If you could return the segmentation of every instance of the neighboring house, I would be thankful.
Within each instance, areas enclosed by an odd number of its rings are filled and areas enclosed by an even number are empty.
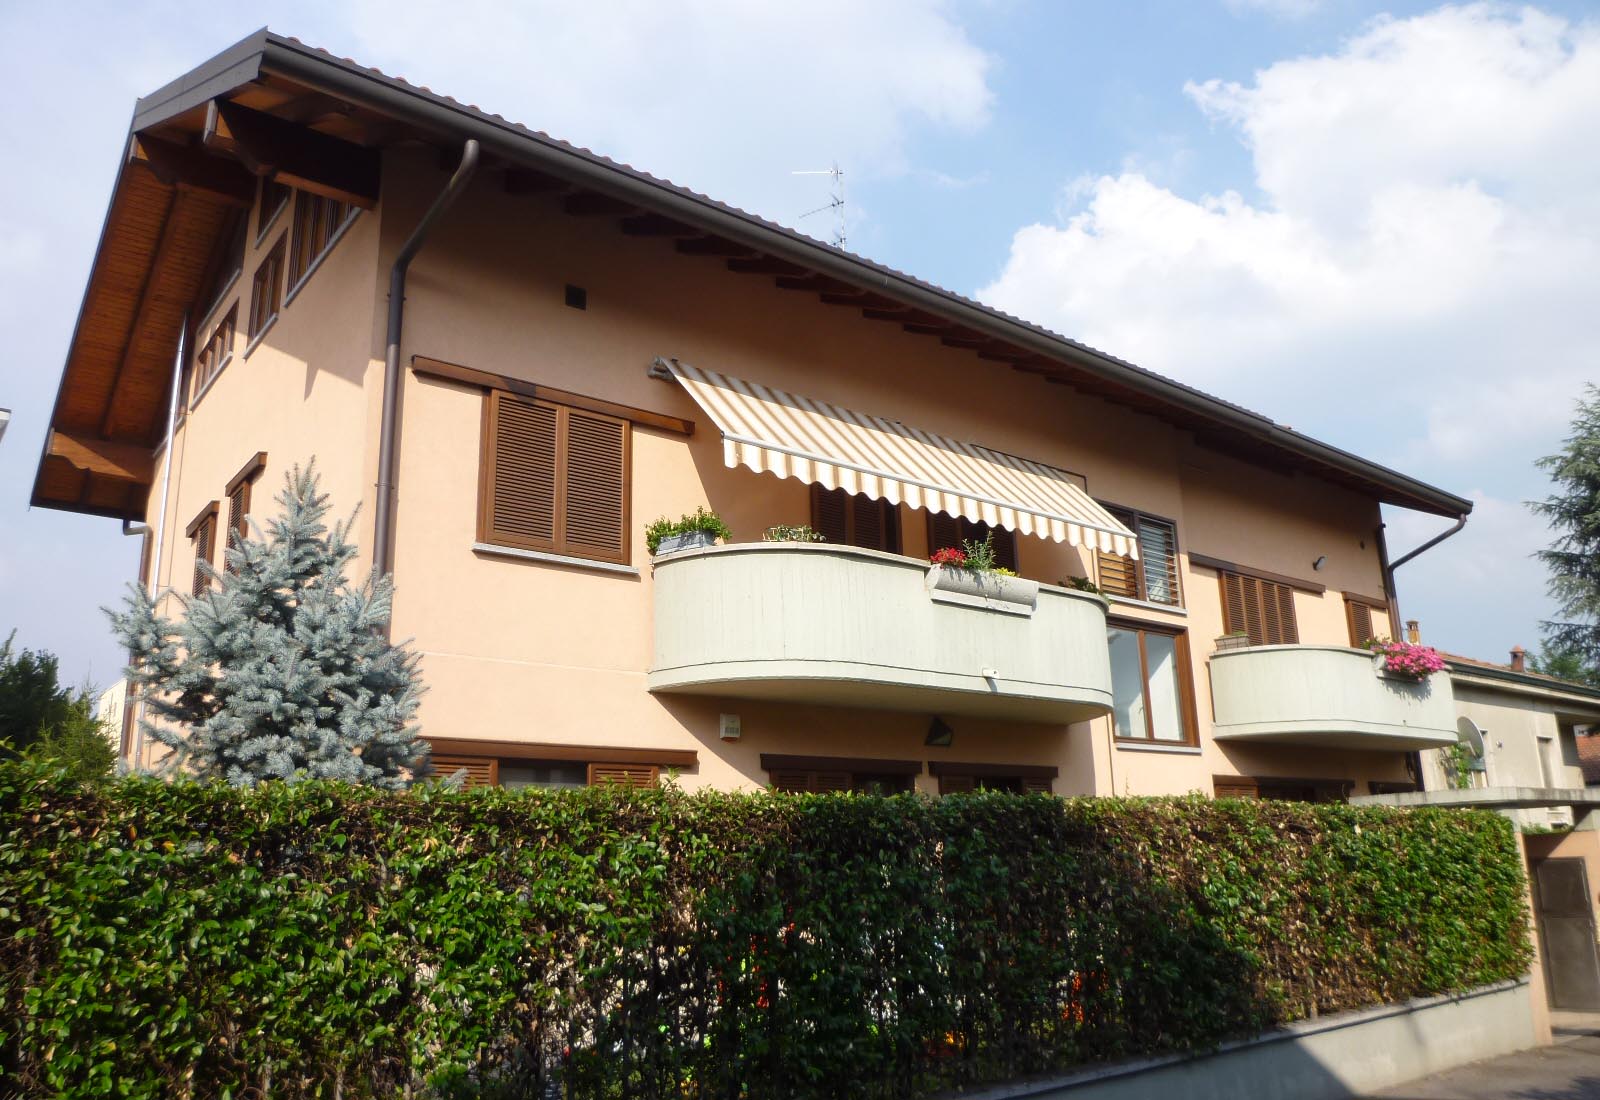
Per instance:
[[[106,736],[121,753],[127,744],[127,722],[128,680],[123,678],[98,695],[94,710],[94,717],[101,722]]]
[[[1457,713],[1445,673],[1421,687],[1379,677],[1361,642],[1398,632],[1380,503],[1464,520],[1471,502],[1291,430],[1273,420],[570,145],[264,31],[138,103],[35,483],[33,503],[151,525],[141,578],[154,587],[196,592],[246,517],[267,515],[286,470],[314,456],[337,509],[360,507],[363,552],[397,579],[393,635],[414,638],[428,687],[420,716],[440,767],[507,785],[655,780],[672,771],[685,788],[1047,790],[1062,794],[1189,792],[1322,799],[1415,786],[1415,752],[1455,742]],[[707,506],[728,522],[732,544],[649,559],[644,525]],[[929,552],[986,534],[1021,580],[974,587],[928,572]],[[432,222],[405,276],[395,262],[431,205],[447,192],[459,198]],[[821,545],[761,541],[773,525],[809,524],[828,536]],[[1073,587],[1076,577],[1097,582],[1110,604]],[[389,300],[391,278],[403,279],[403,318]],[[1245,647],[1217,653],[1217,638],[1233,633]]]

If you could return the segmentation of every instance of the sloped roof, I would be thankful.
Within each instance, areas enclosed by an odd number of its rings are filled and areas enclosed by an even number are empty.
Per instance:
[[[181,141],[198,132],[209,103],[226,100],[291,118],[308,98],[323,97],[339,109],[308,125],[333,138],[359,134],[363,143],[421,139],[447,152],[469,137],[479,139],[487,158],[576,190],[576,196],[615,203],[618,215],[642,212],[703,233],[699,254],[724,257],[732,270],[775,277],[785,289],[812,289],[834,304],[857,304],[868,318],[888,320],[1015,368],[1154,415],[1193,432],[1199,442],[1264,465],[1298,469],[1394,505],[1453,517],[1471,512],[1471,501],[1296,431],[1267,417],[956,293],[502,117],[264,29],[136,103],[131,133]],[[51,426],[98,431],[107,441],[149,444],[161,425],[149,414],[128,415],[114,408],[121,388],[165,394],[178,323],[135,307],[107,320],[95,306],[114,276],[151,284],[156,245],[145,245],[146,269],[137,269],[139,246],[115,215],[131,191],[151,188],[146,169],[124,159],[70,353]],[[141,493],[81,475],[47,452],[32,495],[35,505],[134,517]],[[78,364],[92,345],[150,349],[137,364],[124,352],[110,387]],[[191,195],[173,186],[172,202],[196,204]]]

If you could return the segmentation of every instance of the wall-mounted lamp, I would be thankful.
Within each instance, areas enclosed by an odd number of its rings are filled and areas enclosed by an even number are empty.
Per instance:
[[[1312,564],[1314,570],[1319,571],[1323,569],[1327,561],[1327,555],[1322,555],[1317,557]]]
[[[953,739],[953,729],[935,715],[930,724],[925,739],[925,746],[946,747],[951,746]]]

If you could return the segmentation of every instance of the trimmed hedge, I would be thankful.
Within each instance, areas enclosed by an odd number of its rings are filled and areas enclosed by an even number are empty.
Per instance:
[[[1523,974],[1530,960],[1522,876],[1509,823],[1493,815],[1185,799],[1064,799],[984,793],[946,798],[695,794],[624,789],[386,793],[321,784],[253,789],[137,780],[83,788],[30,764],[0,767],[0,1094],[152,1097],[452,1096],[895,1097],[1139,1055],[1204,1047],[1299,1017],[1469,988]]]

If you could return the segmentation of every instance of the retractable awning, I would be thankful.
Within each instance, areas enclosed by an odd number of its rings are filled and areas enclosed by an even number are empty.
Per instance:
[[[1047,465],[705,369],[663,358],[657,364],[667,369],[717,425],[722,434],[725,464],[857,493],[1062,542],[1137,558],[1137,539],[1061,470]]]

